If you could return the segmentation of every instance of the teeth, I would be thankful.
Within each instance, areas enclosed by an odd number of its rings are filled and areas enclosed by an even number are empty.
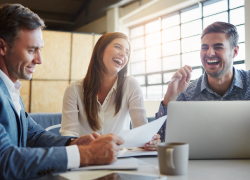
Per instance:
[[[122,60],[118,59],[113,59],[117,64],[121,65],[122,64]]]
[[[218,60],[207,60],[208,63],[213,63],[220,62]]]

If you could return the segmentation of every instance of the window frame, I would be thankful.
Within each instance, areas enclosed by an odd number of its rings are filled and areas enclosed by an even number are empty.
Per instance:
[[[140,49],[136,49],[134,50],[139,50],[144,49],[145,53],[145,59],[140,61],[138,61],[132,62],[131,60],[129,64],[130,68],[130,75],[135,77],[140,76],[144,76],[145,84],[139,86],[144,87],[146,87],[146,97],[143,98],[149,99],[148,98],[148,94],[147,87],[161,85],[162,87],[162,97],[164,97],[165,92],[163,92],[165,83],[164,80],[164,74],[167,73],[172,73],[177,71],[178,69],[163,70],[163,59],[166,57],[174,56],[176,55],[180,55],[180,63],[181,67],[183,67],[182,62],[182,55],[187,53],[196,52],[200,51],[201,50],[190,51],[183,53],[182,50],[182,39],[184,39],[197,36],[197,35],[201,36],[201,34],[200,34],[193,35],[182,38],[181,36],[182,24],[186,24],[201,19],[201,23],[202,29],[201,33],[204,29],[204,18],[210,17],[219,14],[226,12],[227,12],[228,22],[230,22],[230,11],[244,7],[245,7],[245,4],[241,6],[235,7],[231,9],[230,8],[230,1],[232,0],[226,0],[227,2],[227,10],[218,12],[207,16],[203,16],[203,7],[207,5],[221,1],[223,0],[208,0],[188,7],[183,9],[181,9],[172,13],[155,18],[150,20],[136,25],[129,28],[130,30],[129,32],[131,37],[131,30],[138,27],[143,26],[144,33],[140,36],[135,36],[137,37],[130,38],[130,41],[137,38],[142,37],[144,38],[144,47]],[[156,21],[159,20],[161,24],[161,27],[159,31],[154,31],[157,32],[161,31],[161,44],[160,42],[161,50],[161,54],[160,58],[154,58],[157,59],[161,59],[161,71],[153,72],[147,72],[147,65],[146,46],[146,35],[154,33],[155,32],[151,32],[146,34],[145,31],[145,25],[155,21]],[[177,40],[170,41],[162,43],[162,31],[168,29],[172,28],[178,26],[179,26],[180,30],[180,38],[176,39],[180,41],[180,53],[175,55],[163,56],[162,45],[165,43],[176,41]],[[201,11],[201,17],[185,22],[181,23],[181,13],[195,9],[198,7]],[[179,14],[179,24],[169,27],[162,29],[162,20],[166,18]],[[145,67],[144,72],[146,73],[140,74],[132,74],[132,65],[136,63],[141,63],[144,62]],[[148,81],[148,76],[152,75],[156,75],[157,74],[161,74],[162,79],[161,83],[149,84]],[[241,64],[245,64],[245,58],[244,60],[240,60],[236,61],[233,62],[233,65]],[[193,66],[192,69],[202,69],[202,75],[205,71],[202,65],[198,66]],[[235,26],[237,27],[243,25],[245,25],[245,21],[244,24],[239,24]],[[240,44],[245,43],[245,39],[243,42],[239,42],[238,44]],[[150,47],[156,46],[158,45],[154,45],[152,46],[147,46]],[[153,60],[155,59],[150,59]]]

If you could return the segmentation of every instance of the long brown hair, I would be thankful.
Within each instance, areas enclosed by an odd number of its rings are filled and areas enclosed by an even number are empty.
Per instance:
[[[128,41],[130,51],[130,44],[126,35],[122,33],[118,32],[114,32],[112,33],[107,33],[100,37],[95,46],[92,55],[85,79],[84,77],[83,81],[84,97],[83,99],[84,107],[87,117],[88,123],[92,130],[100,130],[102,126],[100,120],[98,116],[99,108],[97,101],[97,94],[99,89],[101,85],[101,75],[102,71],[106,73],[106,68],[103,62],[103,58],[102,58],[104,51],[109,44],[115,39],[118,38],[122,38]],[[115,112],[114,116],[118,113],[121,107],[122,99],[123,91],[122,93],[123,84],[126,78],[127,74],[127,68],[130,56],[131,55],[129,55],[127,64],[118,72],[118,74],[117,91],[115,99]]]

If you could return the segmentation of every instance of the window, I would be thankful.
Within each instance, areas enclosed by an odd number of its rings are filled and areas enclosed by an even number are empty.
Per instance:
[[[203,2],[156,19],[139,26],[130,28],[130,37],[132,49],[133,50],[130,63],[130,74],[136,78],[142,87],[144,98],[149,99],[162,99],[167,89],[167,85],[164,84],[170,80],[174,73],[180,68],[185,65],[189,65],[193,67],[192,80],[197,79],[204,71],[200,59],[200,47],[201,39],[200,39],[203,29],[215,21],[220,21],[229,22],[236,25],[240,37],[239,40],[240,53],[234,60],[234,66],[237,68],[245,69],[245,37],[244,0],[209,0],[204,2]]]

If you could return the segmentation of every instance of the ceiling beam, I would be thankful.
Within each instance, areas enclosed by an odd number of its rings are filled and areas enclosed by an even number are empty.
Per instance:
[[[41,17],[45,22],[45,24],[49,23],[52,24],[50,23],[63,24],[74,25],[74,22],[71,22],[70,19],[72,15],[73,14],[59,13],[58,13],[46,11],[32,10],[34,12],[40,16],[38,17]]]
[[[119,7],[124,6],[124,5],[139,0],[110,0],[106,1],[102,1],[106,3],[102,5],[102,8],[98,8],[97,11],[92,11],[91,14],[86,14],[87,8],[85,10],[85,14],[82,14],[84,9],[80,8],[82,11],[81,13],[79,9],[78,18],[77,18],[74,19],[75,24],[64,28],[62,30],[74,31],[74,30],[83,26],[104,16],[106,15],[106,11],[111,8],[115,7]],[[89,1],[88,3],[90,3],[89,7],[90,8],[97,5],[95,4],[99,1],[97,0],[93,0],[90,2],[90,0],[85,0],[84,4],[87,2],[85,1]]]
[[[48,16],[59,17],[70,18],[72,15],[73,14],[61,13],[46,11],[44,11],[32,9],[30,10],[32,11],[40,16]]]
[[[51,19],[42,19],[46,22],[44,23],[49,23],[47,22],[52,23],[65,24],[74,25],[75,23],[74,22],[66,21],[57,20]]]
[[[90,2],[90,0],[85,0],[83,4],[82,5],[78,10],[72,17],[70,20],[71,22],[75,22],[76,20],[83,11],[85,10],[86,13],[87,11],[87,9]],[[88,15],[86,14],[85,14],[86,16]]]

